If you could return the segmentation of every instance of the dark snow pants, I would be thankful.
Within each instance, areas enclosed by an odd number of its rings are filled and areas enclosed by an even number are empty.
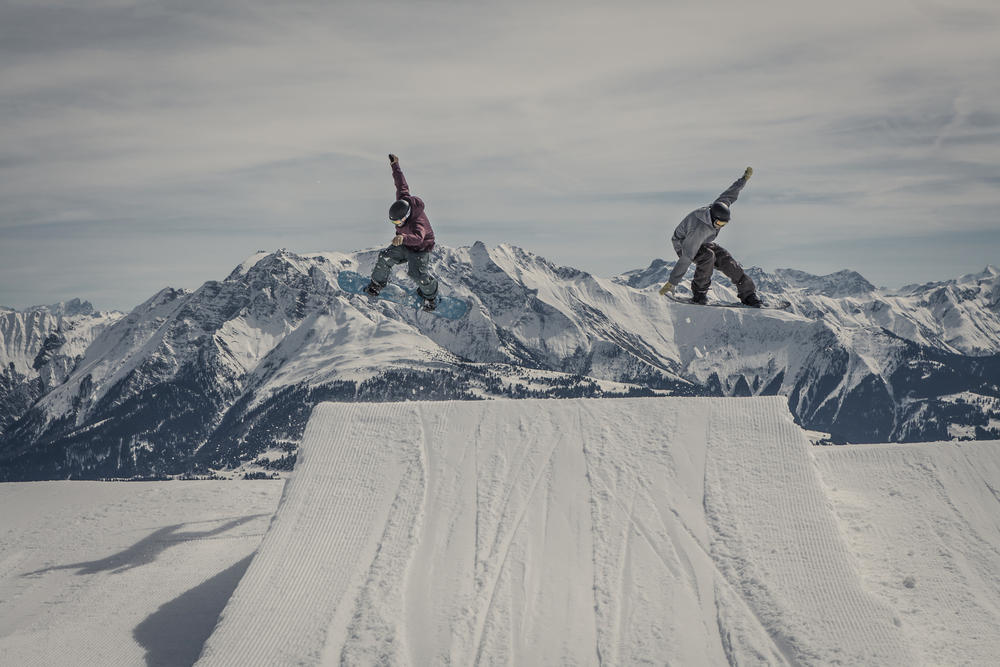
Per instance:
[[[394,266],[404,262],[408,262],[408,274],[417,284],[417,292],[421,297],[434,299],[438,290],[438,282],[429,272],[431,257],[430,251],[416,251],[404,246],[390,246],[379,252],[378,258],[371,277],[373,281],[383,286],[388,283],[390,272]]]
[[[744,271],[727,250],[714,243],[708,243],[701,246],[694,258],[696,267],[692,283],[692,290],[696,295],[706,293],[710,287],[713,270],[718,269],[724,273],[736,286],[740,300],[756,292],[756,287],[753,281]]]

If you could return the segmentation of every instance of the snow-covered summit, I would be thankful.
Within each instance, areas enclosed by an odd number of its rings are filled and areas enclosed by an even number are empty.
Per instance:
[[[0,312],[0,368],[10,368],[19,373],[36,378],[43,367],[57,356],[72,359],[80,355],[98,334],[111,323],[123,316],[119,311],[98,312],[89,301],[73,299],[68,301],[50,305],[34,306],[23,310],[7,309]]]
[[[909,284],[904,286],[898,290],[898,294],[926,293],[943,287],[952,286],[976,287],[981,286],[985,283],[990,284],[1000,278],[1000,267],[993,265],[987,265],[982,271],[966,274],[955,279]]]
[[[394,304],[345,293],[336,285],[340,270],[370,272],[379,251],[254,254],[221,281],[210,281],[193,291],[164,289],[123,317],[108,321],[74,359],[61,380],[33,397],[21,395],[0,437],[0,461],[18,459],[13,475],[136,475],[240,465],[273,451],[294,451],[311,405],[321,400],[401,400],[419,398],[639,395],[781,395],[801,424],[843,440],[870,441],[988,437],[1000,431],[997,355],[1000,350],[1000,315],[989,306],[998,281],[994,273],[979,277],[975,293],[966,278],[928,291],[889,295],[850,271],[818,277],[787,269],[770,275],[756,269],[764,298],[788,298],[789,311],[697,307],[669,301],[656,292],[673,264],[656,259],[647,268],[608,278],[555,264],[518,246],[475,244],[466,248],[437,247],[434,268],[444,292],[470,301],[469,315],[455,322]],[[711,299],[736,300],[732,289],[722,277],[713,284]],[[849,296],[824,295],[823,284],[844,286]],[[961,394],[983,399],[958,402],[941,398]],[[402,268],[394,279],[409,285]]]
[[[885,312],[878,313],[878,320],[895,333],[920,342],[930,341],[941,348],[976,355],[994,355],[1000,353],[997,342],[1000,338],[1000,268],[990,265],[981,272],[969,274],[953,280],[907,286],[895,291],[886,291],[883,297]]]
[[[6,309],[0,310],[0,435],[41,396],[64,382],[93,341],[108,327],[124,315],[118,312],[98,312],[88,301],[74,300],[46,306],[34,306],[24,310]]]
[[[866,297],[871,295],[877,288],[857,272],[849,270],[843,270],[830,274],[819,276],[792,269],[777,269],[773,274],[781,279],[790,288],[800,289],[805,294],[816,294],[834,298],[851,297]]]

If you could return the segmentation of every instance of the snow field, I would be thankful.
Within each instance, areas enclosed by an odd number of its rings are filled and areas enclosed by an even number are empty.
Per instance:
[[[933,665],[996,665],[1000,654],[1000,455],[1000,441],[875,445],[815,448],[815,459],[842,526],[847,545],[855,556],[863,584],[897,612],[908,644],[913,648],[918,663]]]
[[[26,665],[178,665],[193,663],[267,529],[268,521],[276,508],[282,483],[270,481],[240,482],[173,482],[141,483],[55,482],[0,484],[0,664],[12,667]]]
[[[595,399],[321,405],[315,409],[273,525],[207,643],[200,664],[663,664],[916,664],[907,644],[913,640],[887,597],[871,591],[828,499],[804,433],[795,426],[782,398],[738,399]]]
[[[1000,646],[1000,442],[808,447],[780,399],[665,399],[326,404],[317,408],[277,513],[281,482],[41,483],[0,485],[0,665],[186,665],[201,657],[204,664],[637,664],[832,664],[995,665]]]

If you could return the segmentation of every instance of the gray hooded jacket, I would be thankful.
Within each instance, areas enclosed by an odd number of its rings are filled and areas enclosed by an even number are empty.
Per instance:
[[[678,285],[703,244],[714,242],[720,230],[715,227],[712,221],[710,213],[710,206],[706,206],[690,212],[676,228],[671,239],[675,251],[679,258],[667,280],[674,285]],[[729,205],[733,204],[747,181],[745,176],[736,181],[715,200]]]

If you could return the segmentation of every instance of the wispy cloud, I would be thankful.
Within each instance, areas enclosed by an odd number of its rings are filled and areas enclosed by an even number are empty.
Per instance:
[[[665,239],[681,216],[718,194],[750,164],[757,172],[734,210],[737,217],[723,240],[743,262],[761,264],[791,237],[851,245],[889,233],[931,239],[960,223],[973,231],[996,228],[996,187],[1000,174],[1000,87],[995,72],[1000,8],[984,0],[806,4],[786,1],[684,3],[638,2],[312,2],[109,0],[6,0],[0,12],[0,301],[20,305],[62,295],[41,266],[57,253],[63,270],[101,279],[101,268],[81,259],[94,254],[150,273],[152,282],[179,284],[179,263],[152,241],[170,233],[191,282],[225,275],[239,258],[260,248],[351,249],[387,242],[384,215],[393,191],[384,154],[398,152],[414,190],[425,197],[441,243],[512,242],[597,273],[616,273],[671,253]],[[126,307],[144,298],[148,285],[118,280],[106,305]],[[920,281],[928,263],[906,262],[904,282]],[[780,264],[809,270],[810,254],[798,251]],[[849,252],[842,263],[865,273],[866,256]],[[14,285],[34,285],[35,295],[14,296]],[[55,226],[75,233],[45,236]]]

